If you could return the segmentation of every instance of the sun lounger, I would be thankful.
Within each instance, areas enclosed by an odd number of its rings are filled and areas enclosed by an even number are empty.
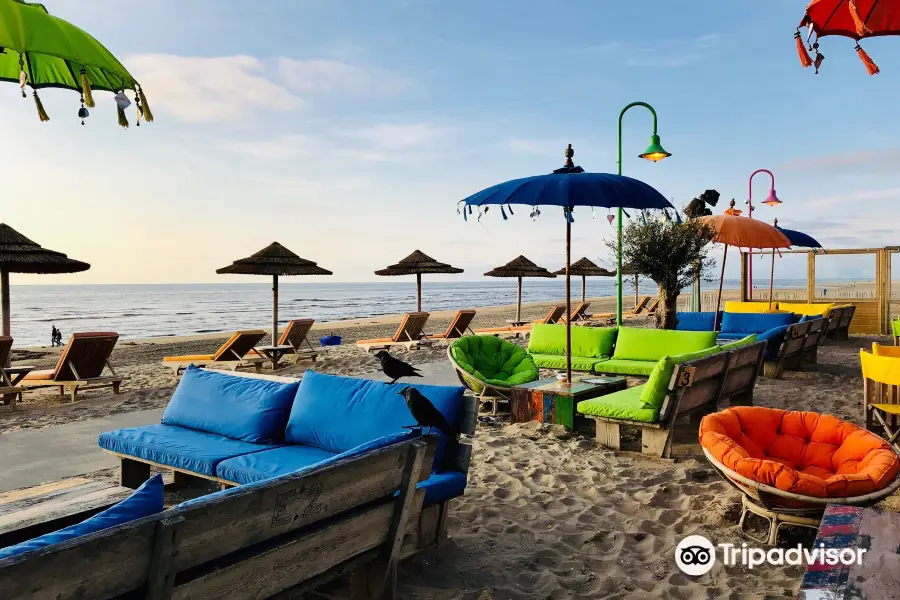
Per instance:
[[[315,319],[299,319],[289,321],[285,329],[280,336],[277,343],[278,346],[291,346],[297,361],[307,359],[315,361],[318,355],[318,351],[311,344],[307,338]]]
[[[59,387],[61,395],[65,389],[69,392],[72,402],[76,402],[78,390],[112,386],[114,393],[119,393],[119,387],[125,377],[117,375],[109,359],[118,339],[118,334],[113,332],[85,332],[73,334],[53,369],[30,371],[18,385],[25,387]],[[108,368],[111,376],[103,376],[104,368]]]
[[[647,315],[651,315],[655,313],[658,308],[659,304],[659,298],[654,298],[646,308]]]
[[[635,306],[630,313],[623,313],[623,318],[627,319],[642,315],[643,312],[651,300],[651,296],[641,296]],[[609,321],[611,319],[615,319],[615,313],[601,313],[588,316],[585,318],[590,321],[597,320]]]
[[[475,335],[495,335],[512,334],[516,335],[523,334],[527,334],[531,331],[532,323],[520,326],[511,326],[486,328],[482,328],[474,330]],[[555,305],[544,318],[534,321],[534,323],[545,324],[556,324],[565,313],[565,305]]]
[[[9,363],[9,359],[13,343],[13,338],[8,336],[0,336],[0,394],[3,398],[4,403],[7,403],[11,409],[15,408],[17,398],[21,400],[22,389],[13,385],[3,368]]]
[[[375,349],[384,349],[396,345],[404,345],[409,349],[417,346],[426,340],[422,331],[431,313],[423,312],[414,312],[406,314],[394,335],[389,338],[379,338],[364,340],[359,340],[355,343],[368,351]]]
[[[581,321],[587,321],[591,317],[585,313],[589,307],[591,303],[589,302],[580,302],[575,308],[572,312],[569,321],[573,323]],[[562,319],[565,321],[565,318]]]
[[[261,372],[262,365],[267,359],[258,355],[251,357],[246,356],[267,333],[262,330],[246,330],[235,332],[214,354],[200,355],[188,355],[165,357],[163,361],[164,365],[173,368],[177,375],[188,366],[192,364],[199,367],[208,366],[226,366],[232,370],[236,370],[243,366],[253,366],[257,372]]]
[[[459,339],[465,334],[466,330],[472,332],[470,325],[476,314],[475,310],[459,310],[451,322],[446,330],[442,333],[424,336],[428,339],[449,340]]]

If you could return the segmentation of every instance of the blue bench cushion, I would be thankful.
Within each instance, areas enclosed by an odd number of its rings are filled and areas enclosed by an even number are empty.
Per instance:
[[[266,444],[283,441],[285,424],[300,382],[286,383],[206,371],[190,366],[185,372],[174,393],[163,415],[162,423],[217,434],[241,441]]]
[[[423,507],[443,502],[452,498],[462,495],[467,485],[467,478],[466,474],[455,471],[443,471],[432,473],[430,477],[417,485],[417,489],[425,489],[426,493],[424,498]]]
[[[735,313],[725,312],[723,316],[721,330],[722,334],[730,333],[747,335],[753,333],[762,333],[774,328],[792,324],[793,320],[793,313]]]
[[[676,315],[676,330],[689,331],[714,331],[716,312],[678,312]]]
[[[389,384],[365,379],[327,375],[308,370],[304,375],[293,404],[287,426],[285,437],[289,444],[313,446],[335,452],[343,452],[382,437],[407,432],[403,427],[416,425],[400,392],[407,384]],[[454,423],[461,408],[464,388],[460,386],[411,385],[432,402],[450,423]],[[445,436],[441,435],[434,461],[435,469],[440,465],[447,441]]]
[[[157,474],[142,485],[127,498],[113,506],[77,524],[65,528],[0,550],[0,559],[6,558],[86,535],[161,512],[164,506],[164,488],[162,476]]]
[[[764,356],[764,360],[773,360],[777,358],[779,349],[785,338],[786,333],[791,325],[785,325],[776,327],[757,335],[756,342],[760,342],[765,341],[767,345]]]
[[[211,476],[215,475],[217,466],[221,461],[238,456],[268,450],[280,446],[255,444],[233,439],[219,435],[170,425],[161,424],[121,429],[101,434],[97,443],[104,449],[190,472]]]

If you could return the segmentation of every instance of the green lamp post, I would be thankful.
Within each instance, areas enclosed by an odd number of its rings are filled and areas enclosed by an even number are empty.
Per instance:
[[[657,162],[672,155],[665,151],[661,145],[660,138],[657,132],[657,115],[655,109],[649,104],[642,102],[632,102],[624,107],[620,113],[618,123],[618,175],[622,176],[622,128],[623,118],[626,112],[633,107],[640,106],[647,108],[653,116],[653,131],[649,145],[645,152],[641,153],[639,157],[653,162]],[[617,288],[617,301],[616,320],[617,326],[622,326],[622,306],[623,302],[622,283],[622,219],[623,213],[622,208],[617,208],[617,270],[616,274]]]

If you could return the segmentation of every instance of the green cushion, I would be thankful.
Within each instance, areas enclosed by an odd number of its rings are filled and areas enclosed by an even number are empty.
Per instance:
[[[644,408],[640,399],[644,385],[642,385],[591,399],[582,401],[577,404],[577,411],[585,415],[630,420],[651,423],[657,422],[659,414],[659,408]]]
[[[732,342],[719,346],[720,351],[728,351],[740,348],[751,345],[756,342],[757,334],[750,334],[748,336]]]
[[[891,322],[893,336],[900,336],[900,320],[896,320]]]
[[[572,355],[587,358],[610,358],[616,337],[616,327],[606,328],[579,326],[572,325],[571,331]],[[528,351],[533,354],[556,355],[566,355],[566,342],[565,325],[555,324],[533,324],[529,340]]]
[[[696,352],[661,358],[651,374],[647,382],[643,387],[643,391],[640,398],[645,408],[651,408],[660,409],[667,393],[672,376],[677,365],[721,352],[721,347],[713,346]]]
[[[598,362],[594,368],[595,372],[600,373],[641,376],[649,376],[653,371],[656,365],[656,361],[620,360],[616,358]]]
[[[665,356],[672,356],[685,353],[694,352],[714,346],[717,335],[716,332],[666,330],[638,328],[624,328],[619,329],[613,359],[657,361]]]
[[[518,345],[492,336],[464,336],[451,344],[450,349],[451,355],[459,367],[474,377],[489,384],[504,387],[535,381],[539,378],[539,370],[529,354]]]
[[[566,357],[563,355],[539,354],[532,354],[531,356],[536,366],[540,368],[563,370],[566,368]],[[607,359],[595,358],[589,358],[574,356],[572,358],[572,369],[576,371],[584,371],[591,372],[595,364],[605,361]]]

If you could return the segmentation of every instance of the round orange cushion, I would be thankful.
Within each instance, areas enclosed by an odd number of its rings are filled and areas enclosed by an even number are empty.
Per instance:
[[[887,487],[897,476],[900,460],[885,440],[870,432],[855,425],[824,414],[757,407],[735,407],[703,417],[700,427],[700,444],[715,458],[730,469],[747,478],[791,493],[822,498],[838,498],[862,496]]]

